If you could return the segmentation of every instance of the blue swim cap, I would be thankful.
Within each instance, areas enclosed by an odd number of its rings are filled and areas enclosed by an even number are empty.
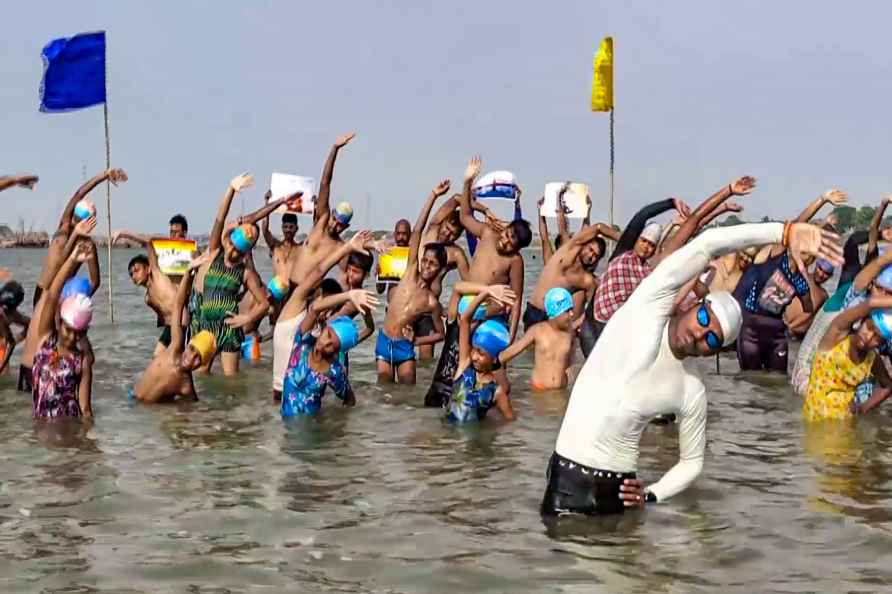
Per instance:
[[[461,297],[458,306],[458,312],[460,316],[466,311],[470,304],[476,296],[472,295],[465,295]],[[472,319],[478,321],[486,319],[486,307],[485,303],[481,303],[477,308],[472,317]]]
[[[338,222],[345,225],[349,225],[353,215],[353,210],[351,205],[347,202],[340,202],[331,213]]]
[[[556,318],[568,310],[572,310],[574,305],[571,293],[567,289],[560,287],[555,287],[548,290],[545,296],[544,301],[545,311],[549,319]]]
[[[499,322],[495,320],[486,320],[478,326],[473,335],[472,342],[472,346],[481,349],[490,355],[494,360],[509,345],[510,337],[508,330]]]
[[[884,289],[892,291],[892,265],[887,265],[880,273],[876,278],[874,282]]]
[[[252,249],[257,239],[257,232],[253,225],[243,224],[233,230],[230,235],[230,239],[237,250],[242,254],[246,253]]]
[[[95,215],[95,207],[90,199],[82,199],[76,203],[73,212],[74,217],[79,221],[87,219]]]
[[[289,282],[279,276],[275,276],[270,279],[267,285],[269,291],[275,301],[280,301],[287,294],[289,287]]]
[[[69,297],[79,294],[90,297],[92,290],[91,283],[87,278],[79,276],[74,276],[66,281],[62,288],[60,302]]]
[[[876,309],[871,312],[871,318],[880,335],[886,340],[892,340],[892,309]]]
[[[340,351],[345,352],[357,345],[359,335],[355,324],[348,316],[340,316],[329,321],[328,324],[337,336],[340,343]]]

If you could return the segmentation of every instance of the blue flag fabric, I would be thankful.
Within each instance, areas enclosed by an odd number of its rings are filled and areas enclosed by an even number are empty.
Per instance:
[[[105,32],[86,33],[67,38],[54,39],[43,48],[41,53],[44,63],[44,73],[40,90],[40,112],[61,112],[79,109],[105,103],[106,99],[105,58]]]

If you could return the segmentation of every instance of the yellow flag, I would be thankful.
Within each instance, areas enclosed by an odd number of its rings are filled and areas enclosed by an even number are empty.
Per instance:
[[[591,104],[592,111],[609,111],[614,107],[613,84],[613,42],[612,37],[605,37],[602,41],[598,51],[594,58],[594,72],[592,85]]]

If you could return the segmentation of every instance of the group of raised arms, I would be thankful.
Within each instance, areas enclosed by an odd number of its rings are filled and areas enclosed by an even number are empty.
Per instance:
[[[757,181],[745,175],[722,187],[693,209],[680,199],[668,198],[642,207],[622,230],[586,217],[573,234],[563,204],[569,182],[557,194],[557,236],[552,244],[545,217],[538,216],[540,242],[541,271],[525,297],[524,252],[534,237],[528,220],[501,221],[474,193],[482,161],[472,157],[456,192],[448,178],[434,184],[414,222],[400,218],[390,239],[377,240],[365,229],[344,240],[354,212],[348,202],[329,205],[336,159],[355,136],[351,133],[337,138],[325,162],[306,240],[298,243],[298,216],[282,214],[280,238],[270,230],[270,213],[308,198],[298,193],[273,200],[268,191],[260,209],[232,220],[228,215],[234,197],[254,185],[248,172],[229,181],[213,221],[206,248],[196,252],[182,276],[164,274],[152,244],[159,237],[118,230],[111,239],[138,242],[145,250],[127,263],[131,282],[145,289],[145,301],[156,317],[160,333],[150,362],[128,393],[136,402],[155,403],[197,398],[193,372],[209,373],[217,361],[224,376],[238,375],[240,358],[258,359],[262,343],[272,343],[272,395],[283,417],[319,414],[328,387],[345,407],[357,403],[349,378],[350,350],[376,333],[374,352],[379,383],[416,384],[416,360],[438,358],[430,386],[418,398],[454,423],[481,422],[494,407],[506,421],[515,419],[507,367],[520,354],[532,348],[534,363],[529,381],[532,391],[573,389],[549,467],[542,514],[609,513],[667,498],[685,488],[700,472],[705,444],[705,386],[680,364],[683,358],[735,351],[741,369],[787,372],[790,337],[804,338],[790,378],[808,420],[840,419],[866,412],[890,395],[892,380],[886,370],[892,342],[892,255],[877,248],[890,235],[879,229],[889,198],[879,207],[868,232],[854,232],[840,248],[833,214],[816,224],[809,223],[824,205],[841,206],[847,198],[839,189],[825,192],[788,223],[744,224],[706,230],[719,216],[743,210],[729,199],[751,194]],[[17,344],[22,343],[17,389],[32,393],[34,418],[90,417],[94,351],[88,336],[100,271],[92,235],[97,211],[88,194],[101,183],[126,183],[127,173],[111,168],[82,184],[64,207],[34,291],[32,316],[18,312],[26,293],[7,270],[0,293],[0,360],[5,370]],[[680,462],[657,483],[646,487],[636,476],[638,437],[652,420],[675,421],[679,426]],[[374,282],[377,295],[364,287],[379,255],[396,247],[408,249],[405,271],[397,282]],[[261,234],[272,262],[272,277],[265,282],[255,269],[253,250]],[[34,186],[35,176],[0,177],[0,189]],[[176,214],[165,237],[187,238],[187,220]],[[376,329],[373,313],[386,300],[383,324]],[[663,226],[652,219],[673,210],[673,223]],[[825,287],[839,273],[835,292]],[[458,241],[466,233],[471,253]]]

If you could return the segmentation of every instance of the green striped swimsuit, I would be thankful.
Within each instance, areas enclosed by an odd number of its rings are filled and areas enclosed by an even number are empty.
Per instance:
[[[193,335],[203,330],[208,330],[215,334],[218,352],[239,352],[244,336],[242,329],[231,328],[224,323],[227,317],[238,313],[239,304],[244,275],[245,261],[233,267],[225,266],[224,255],[222,248],[205,274],[202,294],[193,290],[190,308],[192,315],[191,330]]]

